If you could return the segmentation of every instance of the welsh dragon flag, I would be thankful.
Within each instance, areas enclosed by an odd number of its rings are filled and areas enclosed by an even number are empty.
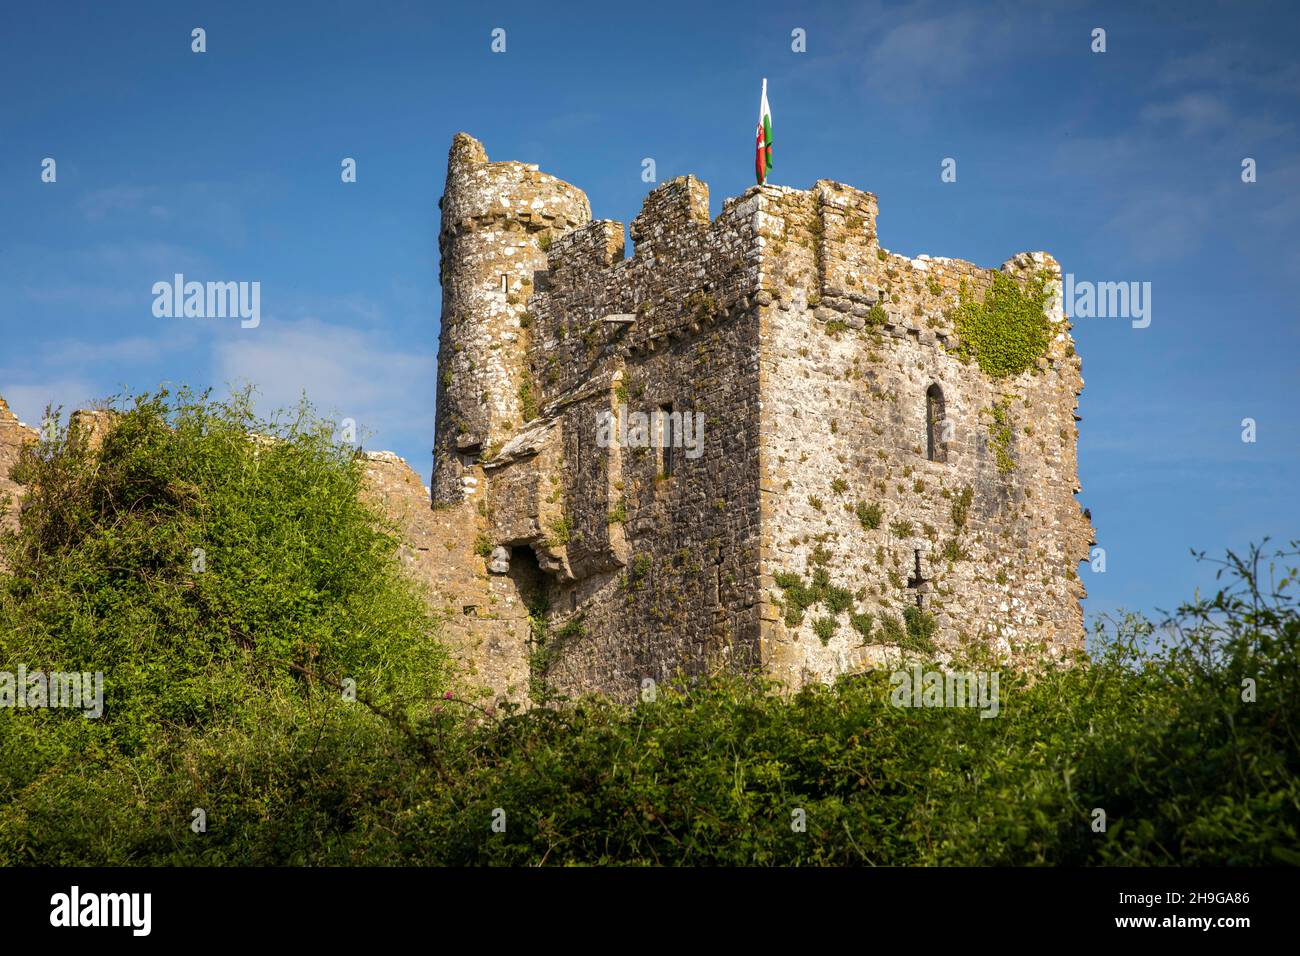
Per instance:
[[[756,143],[755,171],[758,184],[763,184],[772,168],[772,127],[771,114],[767,99],[766,86],[766,78],[762,82],[762,91],[759,120],[757,125]]]

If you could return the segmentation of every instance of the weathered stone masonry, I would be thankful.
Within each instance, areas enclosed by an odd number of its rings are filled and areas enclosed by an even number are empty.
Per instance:
[[[894,650],[904,608],[918,604],[933,621],[935,652],[975,640],[1010,658],[1039,645],[1056,653],[1082,644],[1082,589],[1074,567],[1086,557],[1092,531],[1077,505],[1075,399],[1083,383],[1064,315],[1049,312],[1055,338],[1030,371],[997,381],[958,356],[950,314],[963,295],[982,295],[994,274],[966,262],[889,254],[877,241],[875,196],[824,180],[808,192],[773,186],[753,187],[710,220],[706,184],[687,176],[655,188],[630,226],[635,252],[625,258],[622,223],[590,220],[582,192],[520,163],[489,163],[481,144],[460,133],[452,146],[442,225],[444,301],[433,490],[435,508],[454,509],[480,543],[479,574],[532,616],[492,642],[511,662],[487,666],[566,693],[595,690],[630,698],[643,681],[718,667],[759,667],[794,686],[879,664]],[[675,451],[669,475],[659,448],[600,447],[597,417],[669,409],[704,417],[702,454],[693,459]],[[791,575],[849,592],[853,600],[788,614]],[[1020,279],[1060,273],[1051,257],[1036,252],[1012,258],[1002,270]],[[850,624],[869,614],[878,624],[865,636]]]

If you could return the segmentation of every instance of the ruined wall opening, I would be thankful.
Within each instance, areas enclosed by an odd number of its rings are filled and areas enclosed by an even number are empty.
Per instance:
[[[945,418],[945,403],[942,390],[938,384],[932,384],[926,391],[926,454],[929,461],[943,463],[947,460],[946,442],[944,440]]]
[[[508,576],[514,583],[523,603],[531,609],[548,603],[548,578],[541,568],[537,557],[532,547],[528,545],[517,545],[510,548],[510,558]]]

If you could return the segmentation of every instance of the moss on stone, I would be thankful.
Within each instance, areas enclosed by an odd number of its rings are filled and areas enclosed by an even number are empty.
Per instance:
[[[956,495],[953,499],[951,509],[951,515],[954,526],[959,529],[964,528],[968,518],[969,510],[973,497],[973,487],[966,484]]]
[[[536,418],[539,412],[538,405],[533,390],[533,384],[530,375],[525,371],[518,387],[518,396],[521,412],[524,422],[530,421]]]

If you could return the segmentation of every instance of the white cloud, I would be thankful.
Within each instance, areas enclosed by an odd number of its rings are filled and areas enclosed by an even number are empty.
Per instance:
[[[1218,95],[1198,92],[1186,94],[1172,101],[1150,104],[1141,109],[1140,118],[1145,121],[1159,124],[1170,122],[1179,127],[1184,136],[1195,136],[1213,132],[1231,125],[1232,113],[1224,99]]]
[[[1009,47],[1013,34],[1008,21],[968,11],[952,11],[916,16],[899,22],[883,33],[867,54],[866,76],[868,85],[876,95],[896,100],[912,98],[919,100],[957,85],[977,71],[994,62],[993,53]]]
[[[336,418],[354,418],[366,447],[424,449],[432,443],[435,363],[431,341],[415,348],[388,341],[384,333],[329,324],[314,318],[287,321],[268,316],[257,329],[232,329],[213,343],[213,383],[236,386],[248,382],[257,387],[259,406],[265,411],[295,406],[304,392],[321,414]],[[417,470],[425,463],[413,461]]]
[[[65,421],[72,411],[90,406],[96,400],[96,389],[92,383],[84,379],[67,377],[51,379],[36,384],[28,380],[0,380],[0,392],[19,419],[36,428],[42,420],[47,406],[62,407],[62,416]]]

